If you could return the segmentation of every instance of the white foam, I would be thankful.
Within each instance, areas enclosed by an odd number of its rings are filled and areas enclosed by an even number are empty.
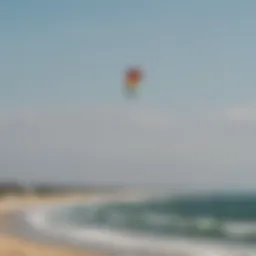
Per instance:
[[[247,256],[255,254],[256,248],[239,248],[241,247],[234,248],[234,246],[222,245],[215,243],[200,242],[196,240],[192,241],[184,239],[159,239],[155,237],[135,236],[109,230],[95,229],[90,228],[86,229],[85,228],[81,229],[66,225],[65,227],[52,227],[50,219],[53,212],[61,207],[67,206],[67,204],[56,205],[49,205],[31,210],[26,213],[26,221],[36,229],[46,232],[49,234],[56,236],[70,239],[70,240],[79,242],[96,243],[114,250],[133,251],[146,252],[157,254],[161,253],[168,255],[173,255],[177,253],[187,256],[230,256],[234,255]],[[84,203],[85,204],[98,204],[115,201],[124,201],[121,197],[105,197],[101,196],[92,198],[93,199]],[[125,201],[131,201],[132,197],[126,197]],[[138,196],[134,199],[137,200]]]

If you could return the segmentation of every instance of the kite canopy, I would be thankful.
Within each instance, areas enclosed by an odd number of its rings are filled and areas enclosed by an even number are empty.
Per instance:
[[[140,86],[141,82],[143,78],[143,76],[142,71],[138,68],[130,68],[126,71],[125,76],[125,86],[126,90],[130,95],[132,94],[136,94]]]

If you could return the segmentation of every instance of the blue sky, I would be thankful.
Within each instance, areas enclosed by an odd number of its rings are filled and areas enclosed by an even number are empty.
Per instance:
[[[0,82],[0,102],[2,108],[70,105],[83,105],[89,103],[109,103],[120,104],[124,101],[121,92],[123,70],[129,65],[140,65],[145,69],[146,77],[141,102],[148,104],[158,104],[163,103],[172,105],[191,106],[206,104],[238,104],[253,101],[256,90],[254,85],[256,57],[256,26],[255,11],[256,5],[254,1],[211,1],[196,0],[170,1],[166,0],[156,1],[139,0],[123,1],[113,0],[105,1],[101,0],[87,1],[82,0],[28,1],[1,1],[0,16],[1,41],[0,46]]]
[[[255,16],[256,2],[251,0],[244,2],[236,0],[219,1],[185,0],[132,0],[128,1],[120,0],[57,0],[31,1],[5,0],[0,2],[0,87],[1,129],[0,136],[4,142],[1,151],[3,155],[1,163],[3,170],[8,169],[8,175],[46,179],[52,178],[59,179],[60,170],[65,170],[64,179],[92,175],[92,180],[96,180],[103,167],[109,171],[109,181],[121,181],[131,176],[130,182],[139,181],[144,182],[145,173],[139,171],[142,167],[151,173],[160,168],[164,177],[176,168],[181,173],[175,182],[184,182],[185,173],[193,169],[196,177],[201,177],[202,181],[210,182],[209,173],[203,178],[202,173],[205,169],[227,171],[227,175],[236,170],[236,181],[242,180],[238,170],[247,166],[248,172],[244,177],[244,182],[252,180],[252,171],[256,166],[256,161],[250,150],[254,150],[254,128],[255,112],[256,20]],[[122,80],[125,67],[139,64],[145,71],[142,94],[137,102],[129,102],[122,95]],[[141,178],[129,174],[129,168],[122,167],[129,160],[133,170],[140,172]],[[231,120],[247,123],[238,127],[230,124]],[[34,171],[43,167],[42,163],[46,164],[44,174]],[[148,174],[149,183],[157,179],[153,176]],[[159,178],[158,182],[166,182],[165,178]],[[123,160],[116,164],[116,158]],[[125,171],[118,174],[121,167]],[[198,111],[192,114],[190,109]],[[142,129],[142,134],[138,133],[138,129]],[[74,177],[74,170],[79,170]],[[11,164],[7,157],[13,159]]]

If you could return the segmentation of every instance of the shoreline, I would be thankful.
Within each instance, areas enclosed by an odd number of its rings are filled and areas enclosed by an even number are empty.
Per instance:
[[[195,244],[188,241],[177,239],[167,240],[163,243],[158,241],[157,237],[152,237],[148,240],[132,237],[133,240],[137,240],[135,245],[128,237],[118,234],[109,236],[104,230],[83,230],[83,236],[86,232],[87,240],[76,240],[69,239],[73,236],[60,236],[57,230],[51,234],[36,222],[33,226],[33,219],[31,222],[31,217],[38,218],[40,223],[40,216],[47,216],[47,211],[64,206],[69,206],[79,204],[91,204],[126,201],[134,200],[134,193],[130,194],[124,193],[110,194],[94,193],[89,195],[88,194],[65,196],[50,196],[46,198],[28,197],[14,197],[0,201],[0,255],[7,256],[42,256],[46,255],[59,256],[90,256],[123,255],[127,256],[132,255],[163,255],[174,256],[178,255],[187,256],[206,256],[213,255],[224,256],[228,255],[230,256],[239,254],[241,256],[251,255],[252,250],[237,250],[233,248],[228,251],[222,247],[209,246],[205,244]],[[141,200],[140,196],[136,198]]]
[[[32,239],[33,235],[40,235],[40,232],[33,232],[29,235],[24,232],[21,219],[25,212],[37,207],[43,207],[49,205],[69,204],[81,203],[86,201],[94,195],[92,194],[83,194],[77,194],[58,196],[50,196],[43,198],[32,196],[11,196],[3,198],[0,202],[0,256],[46,256],[44,255],[58,256],[106,256],[108,253],[101,253],[87,249],[81,248],[67,244],[62,241],[56,241],[42,234],[42,238],[38,237]]]
[[[48,221],[45,221],[45,217],[50,216],[52,211],[58,210],[64,207],[75,205],[84,204],[88,205],[107,204],[111,202],[121,202],[140,201],[143,199],[148,198],[148,194],[143,193],[134,191],[121,191],[118,193],[94,193],[88,196],[70,197],[58,198],[56,200],[49,197],[50,200],[43,200],[36,204],[34,203],[22,208],[18,207],[15,211],[11,211],[8,215],[9,220],[14,228],[10,227],[8,228],[7,233],[12,236],[25,238],[30,241],[42,244],[57,246],[59,245],[85,252],[93,256],[96,255],[134,255],[133,250],[127,250],[123,248],[112,246],[110,241],[106,243],[100,241],[104,232],[98,230],[96,231],[97,235],[91,233],[91,229],[84,230],[88,235],[88,240],[73,239],[72,237],[64,235],[66,232],[59,231],[58,227],[55,231],[51,226],[48,225]],[[118,236],[116,241],[119,241]],[[138,254],[142,256],[142,253]]]
[[[46,255],[57,256],[91,256],[124,255],[124,251],[120,251],[110,250],[96,243],[88,243],[71,241],[62,237],[52,236],[48,233],[36,228],[27,221],[26,218],[32,215],[34,210],[39,212],[43,211],[49,207],[58,208],[63,206],[67,206],[79,204],[102,203],[108,202],[109,200],[126,201],[134,200],[134,194],[140,197],[141,192],[135,191],[123,191],[118,193],[108,192],[104,193],[100,192],[84,193],[71,193],[63,195],[51,195],[43,197],[33,196],[35,195],[17,196],[6,196],[0,200],[0,256],[20,256],[42,256]],[[143,191],[141,196],[145,198]],[[29,252],[33,250],[33,254]]]

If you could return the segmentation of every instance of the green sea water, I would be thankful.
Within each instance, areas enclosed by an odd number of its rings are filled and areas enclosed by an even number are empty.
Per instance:
[[[247,243],[256,244],[256,194],[219,194],[210,195],[196,195],[159,198],[135,203],[114,203],[103,206],[89,208],[82,206],[75,207],[69,215],[69,219],[74,225],[81,226],[94,226],[116,230],[131,232],[150,234],[160,236],[168,236],[185,237],[233,242],[245,244]]]

